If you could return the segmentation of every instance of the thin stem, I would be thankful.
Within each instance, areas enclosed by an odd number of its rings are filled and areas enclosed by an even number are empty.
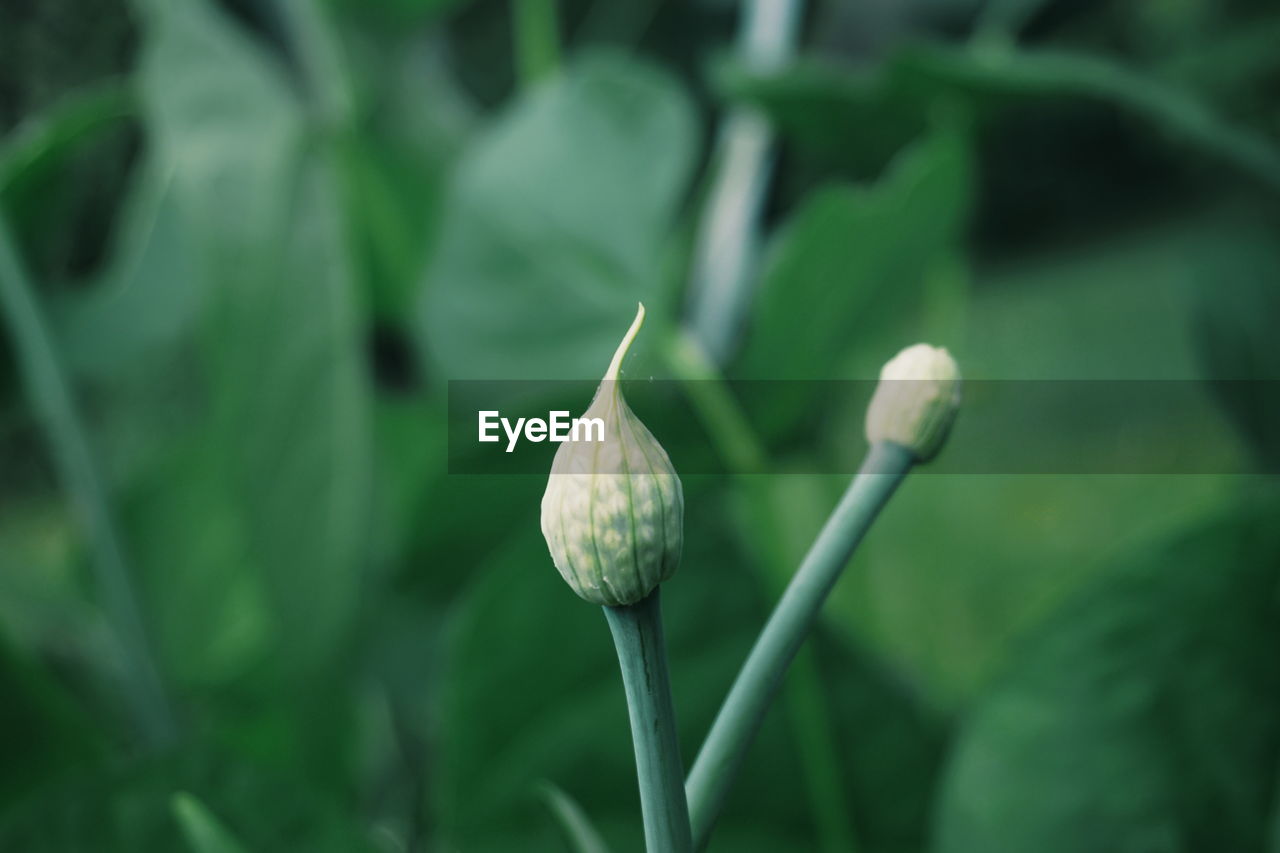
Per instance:
[[[767,453],[745,414],[726,386],[718,369],[706,354],[697,340],[687,331],[677,329],[667,341],[662,354],[668,366],[682,383],[682,388],[725,463],[735,474],[758,473],[765,469]]]
[[[686,785],[696,849],[705,846],[732,783],[793,658],[812,629],[825,600],[860,541],[916,460],[906,448],[883,442],[872,447],[857,474],[810,549],[768,621],[730,691],[693,766]]]
[[[655,590],[637,604],[603,608],[616,645],[628,705],[640,792],[647,851],[651,853],[689,853],[692,849],[689,818],[662,627],[659,590]]]
[[[792,733],[804,772],[808,798],[817,833],[816,849],[829,853],[857,853],[859,848],[849,816],[848,803],[838,755],[832,734],[833,726],[828,710],[826,694],[814,649],[804,646],[797,653],[782,691],[782,700],[792,722]]]
[[[815,663],[802,655],[796,661],[784,691],[801,766],[807,781],[820,850],[856,851],[855,832],[845,806],[846,796],[840,770],[833,760],[834,742],[831,723],[823,705],[824,691]],[[678,329],[664,346],[664,355],[673,373],[681,380],[686,394],[728,468],[738,475],[766,471],[767,450],[716,368],[692,334]],[[746,485],[745,496],[756,509],[752,517],[759,520],[746,531],[755,552],[769,554],[776,550],[761,545],[782,539],[765,484],[752,482]],[[773,580],[792,567],[788,564],[763,573],[763,578],[771,593],[782,594],[782,583],[774,585]],[[778,557],[768,556],[776,564],[782,561]]]
[[[554,73],[560,63],[560,43],[556,0],[512,0],[512,21],[518,78],[522,86],[528,88]]]
[[[132,682],[129,693],[143,738],[156,745],[168,742],[173,736],[173,720],[144,627],[133,582],[109,499],[58,355],[6,224],[0,217],[0,302],[31,403],[44,424],[59,473],[85,528],[94,557],[92,561],[103,606],[128,662],[128,676]]]

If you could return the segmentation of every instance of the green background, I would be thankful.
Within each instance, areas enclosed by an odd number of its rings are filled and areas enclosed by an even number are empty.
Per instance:
[[[133,3],[0,1],[0,702],[0,851],[571,850],[547,785],[568,794],[616,851],[641,849],[639,811],[622,690],[604,620],[559,580],[537,528],[541,477],[446,473],[447,380],[597,378],[641,299],[651,315],[623,375],[683,380],[695,395],[720,386],[671,353],[701,279],[689,271],[724,156],[724,116],[749,114],[775,130],[771,183],[746,244],[745,316],[701,318],[729,332],[721,372],[734,379],[867,379],[899,348],[922,339],[951,349],[967,377],[986,379],[1279,379],[1280,14],[1262,0],[820,2],[805,4],[795,57],[764,67],[735,47],[739,8],[728,0],[546,3],[449,0],[137,0]],[[894,499],[842,579],[751,755],[711,846],[718,851],[1280,851],[1280,528],[1275,484],[1280,412],[1268,385],[1205,385],[1217,408],[1213,422],[1153,421],[1149,440],[1191,442],[1258,475],[914,475]],[[685,560],[663,593],[681,739],[688,764],[767,612],[848,478],[778,473],[766,476],[686,476]],[[768,411],[746,413],[773,471],[845,470],[864,452],[860,412],[792,385]],[[733,430],[698,420],[663,427],[712,439],[732,466],[744,451]],[[1067,424],[1042,424],[1066,458],[1089,443]],[[794,422],[820,424],[820,442],[786,441]]]

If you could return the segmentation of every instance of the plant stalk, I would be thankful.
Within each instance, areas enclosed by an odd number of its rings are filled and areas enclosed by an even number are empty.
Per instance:
[[[661,617],[659,588],[636,604],[603,608],[616,645],[628,706],[641,800],[646,846],[649,853],[691,853],[692,844],[683,768],[680,756]]]
[[[824,707],[825,693],[814,661],[802,653],[795,659],[783,696],[790,714],[792,735],[809,792],[819,850],[852,853],[857,849],[856,834],[846,807],[847,797],[839,768],[832,758],[835,748],[833,729]],[[725,465],[736,475],[765,472],[767,452],[719,372],[690,332],[678,329],[670,337],[663,351],[670,369],[683,383],[686,394],[722,456]],[[755,508],[755,522],[742,531],[748,546],[761,554],[775,554],[764,544],[782,538],[769,500],[768,485],[762,482],[744,482],[744,495]],[[774,581],[792,568],[789,562],[783,566],[781,556],[770,555],[770,568],[760,574],[771,597],[783,593],[783,583]]]
[[[760,220],[773,172],[775,154],[774,135],[767,119],[755,108],[736,105],[721,120],[713,160],[715,174],[699,222],[691,268],[688,320],[691,330],[710,359],[717,365],[726,362],[750,303]],[[801,0],[748,0],[743,6],[737,50],[739,60],[757,74],[782,68],[794,51],[803,14]]]
[[[696,850],[704,847],[746,753],[782,683],[784,674],[817,621],[822,605],[871,524],[915,463],[915,456],[905,448],[887,442],[872,446],[860,469],[812,545],[768,621],[730,691],[694,763],[686,787]]]
[[[92,564],[103,608],[128,662],[129,694],[141,736],[153,746],[163,745],[173,740],[175,725],[143,621],[129,565],[106,489],[54,343],[6,222],[0,215],[0,304],[31,404],[43,423],[60,478],[78,513],[93,556]]]

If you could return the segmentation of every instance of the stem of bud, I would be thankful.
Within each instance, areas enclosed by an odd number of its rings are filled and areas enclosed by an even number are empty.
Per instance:
[[[824,602],[856,548],[879,513],[917,460],[912,451],[891,442],[879,442],[871,446],[862,466],[814,542],[774,610],[731,689],[691,769],[686,786],[696,850],[704,847],[742,762],[782,682],[784,674],[814,626]]]
[[[661,616],[659,589],[635,604],[603,608],[613,636],[619,660],[629,712],[641,800],[646,846],[649,853],[690,853],[692,846],[690,823],[671,692]]]

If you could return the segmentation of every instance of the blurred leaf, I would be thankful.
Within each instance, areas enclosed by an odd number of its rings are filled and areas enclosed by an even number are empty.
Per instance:
[[[99,280],[85,293],[66,298],[55,306],[58,330],[70,367],[82,377],[111,380],[149,359],[169,352],[194,330],[204,294],[190,259],[189,238],[181,226],[170,174],[156,163],[143,166],[122,208],[114,249]]]
[[[885,356],[868,346],[868,335],[897,334],[905,309],[918,305],[929,269],[950,255],[961,236],[969,209],[970,165],[966,139],[953,131],[930,135],[895,161],[889,173],[869,189],[838,185],[817,191],[772,240],[762,277],[753,325],[736,375],[755,379],[776,378],[820,379],[846,376],[847,359],[856,349],[880,361]]]
[[[205,447],[195,444],[175,450],[130,490],[123,516],[135,547],[162,664],[170,680],[187,688],[232,683],[262,661],[274,638],[268,601],[259,566],[253,558],[231,475]]]
[[[120,81],[113,81],[73,93],[42,114],[20,126],[0,143],[0,197],[26,182],[37,179],[57,165],[59,160],[78,147],[84,138],[118,122],[132,114],[134,110],[133,93]]]
[[[0,816],[5,805],[17,796],[36,789],[72,768],[96,763],[104,757],[105,751],[91,718],[82,717],[74,701],[32,661],[24,660],[5,638],[0,638],[0,732],[0,754],[5,758],[0,764]]]
[[[305,129],[303,113],[282,69],[205,0],[179,0],[148,5],[146,39],[139,73],[145,116],[162,162],[172,169],[177,186],[178,200],[200,258],[211,265],[210,275],[216,280],[231,269],[249,281],[242,288],[258,287],[271,267],[292,205]]]
[[[134,568],[121,536],[112,497],[104,480],[97,450],[91,442],[58,347],[47,325],[43,310],[5,222],[0,215],[0,306],[32,409],[41,420],[58,474],[83,526],[92,559],[97,596],[125,660],[125,695],[132,708],[139,736],[153,744],[168,740],[174,723],[139,607]]]
[[[371,312],[376,316],[397,321],[411,313],[413,299],[420,282],[441,212],[443,168],[418,152],[405,151],[368,133],[347,138],[339,148],[344,197],[350,206],[348,220],[353,230],[353,246],[371,291]]]
[[[945,86],[958,94],[1016,102],[1020,99],[1053,97],[1086,99],[1108,103],[1145,122],[1177,143],[1186,145],[1239,170],[1242,175],[1280,191],[1280,150],[1264,137],[1222,120],[1210,107],[1161,82],[1101,58],[1070,53],[985,51],[978,53],[923,49],[904,55],[905,71],[923,83]]]
[[[91,592],[80,576],[78,562],[80,544],[74,519],[66,503],[51,496],[25,502],[5,495],[3,521],[0,525],[0,618],[5,634],[17,648],[35,651],[49,646],[66,652],[74,647],[76,656],[103,646],[101,613],[91,603]]]
[[[661,248],[696,153],[692,109],[674,82],[654,69],[617,56],[598,55],[583,59],[515,105],[476,142],[460,165],[422,302],[420,330],[441,371],[450,378],[584,378],[606,361],[638,300],[650,300],[661,290]]]
[[[156,6],[143,69],[147,114],[164,158],[173,166],[180,205],[211,280],[210,354],[219,452],[232,461],[254,555],[264,570],[285,649],[279,664],[305,669],[324,659],[345,631],[357,603],[360,575],[367,557],[371,464],[369,399],[363,361],[361,325],[329,151],[307,148],[301,113],[278,67],[202,1]]]
[[[245,853],[245,849],[219,820],[196,798],[185,792],[179,792],[174,795],[171,801],[171,806],[175,819],[183,830],[183,834],[192,853]]]
[[[607,853],[608,848],[585,812],[575,800],[558,787],[548,783],[542,787],[542,794],[547,806],[559,822],[575,853]]]
[[[1280,565],[1280,530],[1274,524],[1275,505],[1256,506],[1137,558],[1130,567],[1073,600],[1023,642],[1016,664],[974,710],[954,754],[940,805],[937,841],[939,851],[1070,851],[1231,849],[1263,850],[1280,743],[1280,673],[1273,664],[1280,614],[1275,593]]]
[[[304,850],[316,853],[371,853],[376,849],[366,838],[348,805],[316,793],[305,774],[270,772],[238,757],[224,743],[185,743],[179,750],[157,759],[121,763],[80,773],[12,804],[0,814],[0,849],[29,851],[33,853],[79,853],[90,849],[99,853],[169,853],[190,849],[173,811],[174,791],[185,791],[228,826],[233,826],[245,849],[265,851]]]
[[[399,34],[457,10],[466,5],[470,0],[377,0],[373,2],[366,0],[328,0],[329,4],[354,19],[372,24],[394,34]]]
[[[872,177],[905,145],[928,130],[928,113],[915,99],[897,90],[891,77],[883,70],[865,73],[815,61],[801,60],[779,72],[763,75],[729,62],[716,67],[715,83],[728,99],[743,101],[763,110],[783,138],[808,156],[817,158],[824,165],[841,169],[860,178]]]
[[[1280,291],[1275,284],[1280,273],[1280,252],[1275,248],[1275,228],[1252,217],[1244,221],[1227,220],[1207,251],[1196,258],[1192,270],[1198,297],[1198,341],[1209,385],[1255,452],[1264,470],[1274,472],[1280,464],[1280,400],[1274,392],[1280,385],[1280,346],[1275,339],[1274,318],[1280,317]]]
[[[914,128],[941,104],[964,104],[979,116],[994,117],[1008,109],[1048,99],[1089,101],[1114,106],[1174,141],[1233,167],[1247,178],[1280,190],[1280,150],[1264,136],[1221,119],[1210,107],[1159,81],[1106,59],[1082,54],[997,48],[983,49],[917,45],[900,49],[874,70],[864,71],[806,62],[772,76],[755,76],[732,67],[722,73],[722,88],[732,95],[761,105],[787,133],[794,133],[805,144],[829,157],[839,155],[843,139],[853,139],[854,160],[863,164]]]

